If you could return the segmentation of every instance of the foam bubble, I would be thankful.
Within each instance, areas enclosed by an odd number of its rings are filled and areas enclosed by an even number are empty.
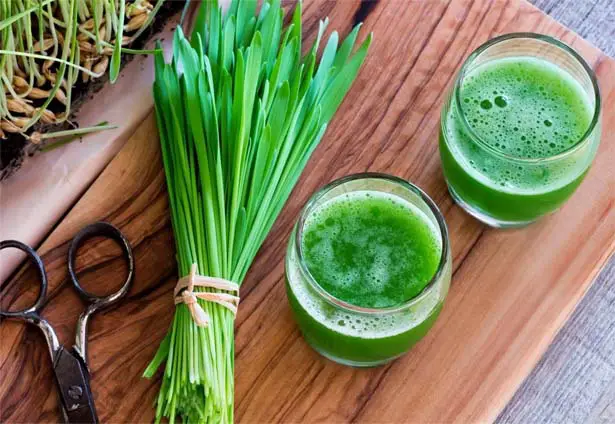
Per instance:
[[[592,113],[591,101],[577,81],[569,74],[557,66],[535,58],[518,57],[501,59],[478,66],[464,82],[461,93],[464,98],[481,99],[474,103],[463,103],[461,107],[473,131],[494,148],[505,154],[528,159],[551,157],[569,148],[581,137],[591,121]],[[537,176],[532,166],[523,166],[518,169],[513,163],[486,154],[478,147],[468,142],[462,127],[457,124],[454,107],[450,109],[446,124],[450,146],[464,168],[483,183],[515,193],[536,193],[549,191],[564,186],[584,172],[588,164],[588,155],[581,155],[550,167],[548,177]],[[486,100],[493,105],[490,109],[485,109]]]
[[[403,313],[374,315],[350,312],[340,308],[335,308],[318,296],[302,277],[295,254],[291,252],[287,263],[288,283],[291,290],[301,307],[317,322],[333,331],[349,336],[371,339],[375,339],[393,336],[407,331],[421,324],[437,308],[441,295],[440,290],[444,289],[440,286],[435,286],[422,300]]]
[[[475,132],[492,145],[499,144],[498,149],[520,153],[519,156],[529,158],[539,155],[550,156],[558,153],[567,146],[562,143],[560,132],[572,132],[572,138],[578,139],[588,126],[591,119],[590,101],[578,82],[567,73],[556,66],[539,59],[531,58],[507,58],[481,65],[472,72],[462,87],[463,98],[481,99],[476,101],[477,107],[473,107],[471,103],[464,103],[463,109]],[[536,136],[540,139],[546,138],[557,146],[547,150],[524,147],[528,143],[523,143],[529,136]]]
[[[370,191],[359,191],[348,194],[343,194],[322,204],[306,218],[302,242],[304,258],[308,268],[318,283],[334,296],[359,306],[370,307],[388,307],[398,304],[420,292],[437,268],[442,247],[436,224],[418,207],[395,195]],[[330,221],[329,225],[322,224]]]

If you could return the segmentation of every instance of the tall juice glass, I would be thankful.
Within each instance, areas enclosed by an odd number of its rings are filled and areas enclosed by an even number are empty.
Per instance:
[[[493,38],[472,53],[462,67],[442,111],[440,141],[440,152],[443,171],[451,194],[457,203],[469,213],[486,224],[496,227],[518,227],[526,225],[558,209],[575,191],[588,171],[599,144],[601,99],[595,75],[582,57],[565,44],[548,36],[530,33],[516,33]]]
[[[291,308],[306,341],[317,351],[326,357],[340,363],[353,366],[374,366],[385,363],[405,353],[432,327],[442,307],[451,280],[451,255],[446,225],[442,216],[431,199],[417,187],[401,179],[381,174],[358,174],[335,181],[318,191],[305,206],[290,239],[286,258],[287,292]]]

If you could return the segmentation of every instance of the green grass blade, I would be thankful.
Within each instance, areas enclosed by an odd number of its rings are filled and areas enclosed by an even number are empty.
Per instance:
[[[123,34],[124,29],[125,9],[125,2],[120,0],[119,3],[120,6],[118,30],[117,30],[115,46],[112,55],[110,63],[109,74],[109,78],[112,83],[116,82],[119,75],[121,64],[121,57]]]
[[[370,34],[355,53],[332,81],[323,95],[321,102],[324,106],[323,111],[323,121],[328,122],[330,121],[357,75],[360,68],[363,63],[372,40],[372,35]]]
[[[334,61],[332,67],[336,69],[341,69],[346,62],[350,55],[353,49],[360,29],[363,24],[360,23],[353,28],[353,29],[343,42],[338,50]]]

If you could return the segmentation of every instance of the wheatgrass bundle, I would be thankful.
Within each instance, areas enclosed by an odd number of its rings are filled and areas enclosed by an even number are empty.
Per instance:
[[[339,45],[337,32],[332,33],[318,60],[317,53],[328,20],[321,22],[317,38],[305,56],[301,56],[302,44],[301,3],[297,5],[289,25],[283,28],[284,13],[279,0],[265,0],[257,15],[257,1],[233,0],[227,13],[223,15],[216,1],[203,2],[190,42],[185,38],[180,27],[176,32],[172,62],[166,64],[162,54],[157,54],[154,96],[176,245],[179,274],[182,278],[175,292],[176,311],[172,324],[157,353],[144,375],[150,378],[165,361],[156,414],[158,422],[165,415],[172,423],[179,414],[186,422],[229,423],[233,421],[234,318],[238,301],[236,290],[243,280],[253,260],[330,121],[356,76],[366,56],[371,34],[353,54],[359,26]]]

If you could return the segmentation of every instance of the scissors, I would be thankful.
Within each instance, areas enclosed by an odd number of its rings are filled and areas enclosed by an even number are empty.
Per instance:
[[[134,259],[130,245],[120,230],[107,222],[97,222],[86,227],[76,234],[70,245],[68,255],[68,271],[73,287],[87,304],[86,308],[81,314],[77,322],[75,344],[70,350],[59,344],[58,338],[53,328],[40,314],[47,300],[46,295],[48,284],[46,272],[40,256],[28,245],[14,240],[0,241],[0,250],[7,248],[16,248],[26,253],[36,265],[40,279],[40,291],[37,301],[30,307],[17,312],[0,311],[0,318],[20,320],[37,326],[43,333],[47,342],[52,361],[60,402],[60,406],[66,423],[99,423],[90,386],[90,375],[87,360],[87,327],[90,317],[96,312],[121,300],[129,291],[134,275]],[[79,247],[87,240],[97,236],[113,239],[119,244],[128,263],[128,275],[122,287],[114,293],[106,296],[99,296],[89,293],[80,285],[75,272],[76,253]]]

